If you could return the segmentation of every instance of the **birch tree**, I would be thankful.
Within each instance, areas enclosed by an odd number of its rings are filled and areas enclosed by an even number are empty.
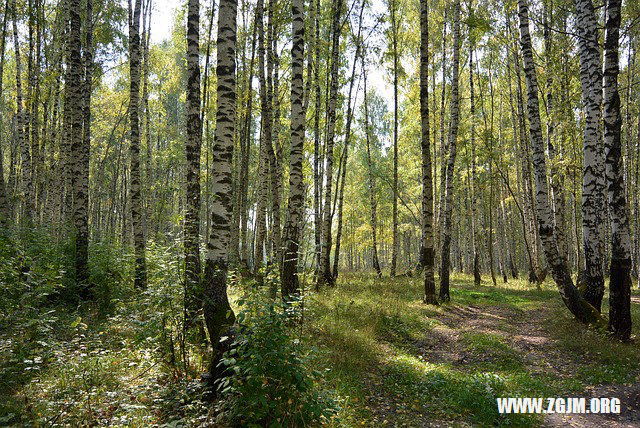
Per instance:
[[[185,147],[186,155],[186,185],[184,231],[185,271],[184,287],[185,313],[188,324],[194,318],[200,304],[197,297],[201,273],[199,231],[200,219],[200,164],[202,133],[200,89],[199,40],[200,17],[199,0],[189,0],[187,18],[187,69],[186,126],[187,138]]]
[[[69,18],[70,22],[69,31],[69,80],[65,83],[71,87],[69,101],[71,109],[70,115],[71,119],[71,152],[74,153],[72,167],[73,208],[73,218],[75,237],[75,269],[76,281],[81,284],[83,297],[86,297],[86,289],[88,277],[88,241],[89,237],[88,224],[88,209],[89,147],[84,145],[89,141],[83,141],[83,113],[82,108],[83,96],[82,91],[84,86],[82,80],[83,71],[81,55],[81,31],[80,0],[69,0]]]
[[[129,58],[130,80],[130,100],[129,111],[130,133],[130,181],[129,192],[131,216],[135,253],[135,287],[141,289],[146,288],[147,282],[144,227],[143,222],[143,207],[141,193],[140,155],[139,97],[140,93],[140,36],[139,31],[142,0],[134,0],[134,5],[129,0]]]
[[[475,130],[475,96],[473,74],[474,76],[474,65],[473,61],[474,49],[474,39],[470,27],[469,32],[469,78],[470,100],[470,122],[471,120],[470,130],[471,166],[470,195],[471,199],[471,234],[474,283],[477,287],[481,282],[478,247],[477,216],[477,204],[478,206],[476,183],[477,182],[476,163]],[[472,3],[470,0],[469,5],[469,13],[472,14]]]
[[[314,190],[314,199],[313,203],[314,215],[314,236],[315,246],[314,253],[315,257],[316,275],[318,278],[320,270],[322,241],[322,219],[321,214],[322,192],[322,181],[320,177],[321,152],[320,143],[320,111],[321,101],[320,78],[320,25],[319,21],[320,9],[320,0],[315,0],[315,6],[314,27],[315,31],[314,40],[315,59],[314,66],[314,128],[313,132],[314,136],[313,174]]]
[[[604,288],[602,235],[605,209],[604,198],[604,147],[602,143],[601,123],[602,93],[602,64],[598,36],[598,25],[592,0],[575,0],[577,13],[578,47],[580,62],[580,71],[585,119],[583,139],[583,152],[584,158],[582,196],[582,227],[586,270],[583,297],[600,312]]]
[[[583,299],[574,285],[566,261],[560,256],[554,232],[552,212],[549,202],[549,194],[547,178],[547,170],[539,108],[538,87],[529,28],[528,7],[527,0],[518,0],[518,12],[520,24],[520,39],[528,97],[527,102],[527,109],[529,121],[529,129],[532,141],[533,149],[538,228],[547,260],[551,268],[552,275],[558,287],[563,302],[576,318],[585,323],[602,324],[604,320],[595,308]]]
[[[31,173],[31,156],[29,144],[29,139],[25,132],[25,113],[23,105],[22,78],[22,66],[19,42],[19,38],[16,7],[16,1],[12,0],[13,28],[15,59],[16,81],[16,110],[17,144],[20,151],[22,164],[21,169],[22,173],[21,175],[23,190],[23,214],[29,222],[33,220],[33,185]]]
[[[347,106],[345,132],[342,160],[340,184],[338,192],[339,201],[338,202],[338,213],[336,237],[336,242],[332,274],[335,282],[338,276],[339,262],[343,221],[344,190],[345,186],[348,157],[352,133],[352,126],[355,100],[352,100],[353,90],[356,78],[356,73],[358,62],[362,48],[361,30],[363,25],[362,21],[366,0],[361,1],[358,23],[358,29],[354,39],[355,49],[347,99]],[[359,88],[359,84],[355,96],[356,100]]]
[[[264,19],[264,0],[258,0],[256,8],[256,17],[258,52],[258,66],[259,94],[261,106],[261,117],[260,140],[258,172],[260,178],[258,182],[258,199],[256,211],[256,223],[254,259],[255,264],[254,268],[257,273],[265,261],[265,249],[267,229],[266,220],[266,212],[268,200],[269,153],[268,145],[271,145],[271,106],[267,96],[267,86],[265,68],[265,42]]]
[[[440,284],[439,299],[446,302],[450,300],[449,284],[450,268],[450,250],[451,242],[453,197],[454,187],[453,183],[454,177],[454,170],[457,151],[457,138],[459,122],[459,86],[458,88],[459,77],[460,25],[460,0],[454,1],[453,42],[451,86],[450,121],[448,140],[448,153],[444,188],[443,213],[441,249]]]
[[[429,41],[428,12],[428,0],[420,0],[420,101],[422,173],[422,206],[421,215],[422,226],[421,263],[423,270],[424,292],[423,302],[429,304],[437,304],[435,289],[434,267],[433,206],[433,185],[431,151],[429,144],[429,116],[428,93],[428,68],[429,54],[428,45]],[[443,89],[445,84],[443,79]]]
[[[606,153],[606,170],[611,230],[611,249],[609,313],[609,330],[620,340],[629,340],[631,333],[630,293],[632,260],[631,259],[631,240],[627,202],[625,193],[621,135],[622,119],[620,109],[620,99],[617,82],[619,70],[619,34],[621,19],[621,0],[607,0],[605,21],[604,92],[604,134]]]
[[[210,368],[213,380],[217,380],[222,375],[222,368],[217,366],[222,354],[220,339],[226,328],[234,323],[235,317],[227,298],[227,279],[232,203],[231,187],[232,183],[232,165],[236,120],[236,28],[237,0],[220,0],[219,6],[217,46],[217,97],[216,126],[214,136],[214,146],[212,188],[211,222],[210,234],[208,238],[205,268],[204,291],[204,315],[213,349]]]
[[[0,137],[0,226],[5,226],[9,222],[11,215],[11,211],[8,204],[4,173],[3,150],[4,138]],[[3,94],[3,85],[5,57],[5,45],[7,24],[9,12],[9,0],[5,2],[3,17],[0,44],[0,94]],[[4,107],[4,98],[0,96],[0,108]],[[0,131],[3,125],[0,122]]]
[[[393,102],[394,106],[393,127],[393,174],[392,227],[392,242],[391,273],[392,277],[396,275],[398,244],[398,81],[399,65],[398,42],[398,20],[397,11],[398,5],[396,0],[390,0],[388,4],[390,12],[391,34],[393,65]]]
[[[292,48],[291,52],[292,64],[291,105],[291,135],[289,181],[289,196],[285,235],[285,251],[281,275],[283,296],[288,296],[298,291],[299,283],[297,274],[302,220],[304,205],[303,163],[306,112],[303,100],[303,86],[304,36],[304,0],[292,0]]]
[[[367,158],[368,176],[368,184],[370,208],[370,224],[372,236],[372,265],[378,276],[382,276],[378,255],[377,228],[377,202],[375,192],[375,184],[371,154],[369,114],[368,104],[367,81],[367,73],[366,66],[363,61],[364,98],[364,128]]]
[[[332,220],[332,212],[331,208],[332,196],[333,174],[333,156],[336,120],[336,110],[338,94],[338,81],[340,37],[341,28],[342,0],[338,0],[333,5],[332,36],[332,45],[329,102],[327,112],[327,140],[325,145],[326,161],[326,182],[324,192],[324,202],[322,232],[323,246],[322,245],[321,264],[317,286],[328,285],[333,285],[333,276],[331,272],[330,258],[332,242],[331,230]]]

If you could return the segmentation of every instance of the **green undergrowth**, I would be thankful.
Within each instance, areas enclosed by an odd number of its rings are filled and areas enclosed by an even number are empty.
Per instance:
[[[132,284],[133,255],[107,243],[97,243],[90,246],[89,265],[92,299],[82,303],[73,280],[71,249],[68,245],[57,241],[53,232],[45,230],[4,232],[0,237],[0,390],[0,426],[145,426],[175,422],[190,423],[206,418],[209,407],[200,398],[198,378],[203,366],[201,347],[184,338],[181,327],[182,287],[175,287],[180,284],[182,251],[178,244],[159,245],[150,241],[147,253],[149,280],[148,290],[134,290]]]
[[[237,314],[250,308],[246,325],[254,325],[251,344],[246,342],[240,356],[227,355],[227,364],[233,370],[257,374],[250,385],[241,378],[230,379],[228,397],[235,394],[236,415],[241,415],[243,397],[258,393],[265,380],[278,386],[275,398],[252,408],[259,421],[319,424],[340,427],[365,426],[422,426],[426,424],[488,426],[540,426],[542,418],[526,415],[498,415],[495,398],[508,396],[543,397],[587,395],[590,387],[609,384],[630,385],[638,382],[640,351],[636,345],[615,343],[604,333],[581,326],[562,305],[554,283],[546,282],[538,289],[524,280],[474,286],[472,276],[452,275],[451,302],[437,306],[423,305],[420,277],[379,278],[369,274],[342,274],[335,287],[305,293],[293,322],[281,317],[282,311],[265,305],[266,291],[259,300],[241,299],[256,284],[231,272],[230,300]],[[90,250],[90,270],[95,292],[91,303],[80,303],[72,279],[70,248],[50,237],[56,234],[34,231],[0,237],[0,426],[198,426],[220,421],[221,410],[233,414],[233,400],[212,406],[199,380],[207,365],[206,334],[202,328],[185,335],[182,322],[182,248],[177,239],[160,244],[150,242],[148,251],[149,287],[144,291],[132,289],[132,256],[107,243],[93,244]],[[640,305],[631,303],[635,331],[640,320]],[[291,357],[287,366],[275,364],[282,354]],[[288,417],[303,408],[311,416]],[[256,363],[251,355],[263,357],[266,364]],[[305,290],[314,289],[307,273]],[[608,311],[606,295],[603,313]]]

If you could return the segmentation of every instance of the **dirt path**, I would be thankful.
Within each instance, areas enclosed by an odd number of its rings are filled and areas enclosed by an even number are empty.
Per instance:
[[[510,308],[502,305],[489,305],[483,306],[469,305],[467,306],[454,306],[438,319],[443,324],[436,327],[428,333],[424,340],[416,344],[427,360],[434,362],[456,362],[460,364],[487,361],[491,356],[467,352],[462,341],[460,326],[464,326],[464,332],[475,332],[483,334],[491,334],[502,337],[509,345],[523,354],[524,362],[528,368],[534,371],[564,375],[568,368],[566,362],[554,347],[554,341],[544,327],[544,321],[550,315],[548,310],[540,309],[524,311]]]
[[[484,363],[491,364],[496,356],[490,353],[471,352],[466,345],[464,335],[471,333],[487,334],[502,338],[503,342],[518,353],[522,358],[523,365],[531,372],[568,378],[580,368],[575,356],[559,348],[545,321],[553,316],[552,309],[545,307],[523,310],[505,305],[453,305],[437,318],[440,324],[425,333],[425,337],[414,343],[417,353],[423,356],[426,361],[437,363],[452,363],[465,372],[471,364]],[[588,400],[592,397],[618,397],[621,403],[621,414],[600,415],[596,414],[566,415],[554,414],[545,416],[542,424],[546,427],[640,427],[640,385],[625,386],[621,385],[605,385],[589,388],[580,395]],[[382,397],[375,394],[371,397],[378,410],[377,421],[394,426],[393,419],[390,415],[403,409],[402,396],[389,402],[389,396],[384,403]],[[447,426],[436,421],[427,423],[423,420],[414,425],[404,423],[400,426]],[[640,305],[640,300],[636,297],[633,302]]]
[[[554,340],[544,326],[544,321],[551,315],[549,309],[541,309],[522,311],[516,311],[504,306],[470,306],[456,308],[445,317],[440,319],[447,327],[437,328],[435,334],[439,334],[453,344],[453,349],[459,348],[459,333],[451,327],[466,325],[469,329],[503,336],[512,347],[523,352],[525,356],[527,367],[535,371],[554,374],[558,376],[567,377],[579,367],[554,346]],[[583,395],[588,401],[592,397],[615,397],[620,399],[621,405],[620,414],[583,414],[565,415],[559,414],[545,415],[544,427],[585,427],[590,428],[613,427],[640,427],[640,385],[603,385],[588,388]],[[468,360],[468,356],[464,352],[456,358],[461,364]],[[455,357],[456,355],[440,355],[432,351],[429,358],[441,356],[445,358]],[[634,296],[633,303],[640,304],[640,297]]]
[[[589,389],[585,394],[586,397],[615,397],[620,399],[621,405],[621,411],[619,415],[593,414],[587,414],[565,415],[558,414],[546,415],[544,427],[576,427],[595,428],[608,427],[627,428],[640,426],[640,385],[626,386],[607,385]]]

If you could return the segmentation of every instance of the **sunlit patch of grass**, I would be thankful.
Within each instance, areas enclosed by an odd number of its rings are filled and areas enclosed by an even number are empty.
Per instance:
[[[468,349],[472,357],[472,363],[482,366],[492,367],[497,370],[506,371],[520,370],[523,365],[523,359],[519,352],[507,345],[502,337],[494,334],[470,331],[462,333],[462,338]]]
[[[509,389],[508,378],[492,372],[483,372],[463,373],[454,369],[449,365],[429,363],[420,358],[403,354],[392,357],[383,372],[383,387],[386,393],[401,398],[401,402],[396,405],[396,412],[403,413],[404,408],[409,406],[421,415],[449,420],[469,420],[475,424],[484,425],[513,425],[525,427],[533,425],[536,418],[529,415],[499,415],[496,405],[496,398],[514,394]],[[406,415],[406,419],[415,418],[415,415]]]
[[[575,374],[577,379],[584,384],[635,383],[640,369],[640,363],[637,345],[617,342],[609,337],[606,332],[598,331],[579,325],[559,307],[556,316],[548,320],[549,329],[557,340],[557,347],[573,357],[574,363],[579,366]],[[640,308],[636,305],[632,305],[632,318],[636,324],[640,319]],[[604,305],[603,313],[607,313],[608,305]]]
[[[378,278],[374,275],[344,274],[336,286],[308,296],[304,342],[319,348],[318,366],[329,368],[325,381],[342,396],[347,398],[341,414],[343,425],[379,425],[383,423],[415,425],[420,418],[483,426],[499,425],[536,426],[541,420],[535,417],[497,414],[496,397],[511,396],[561,396],[565,394],[579,394],[586,386],[606,382],[626,382],[638,374],[640,355],[632,345],[612,343],[605,335],[588,330],[573,319],[563,305],[554,283],[548,280],[539,289],[525,279],[513,280],[493,286],[486,278],[480,287],[475,287],[470,276],[453,275],[451,286],[452,303],[436,306],[422,304],[422,278]],[[541,328],[552,336],[552,351],[573,356],[577,368],[557,367],[560,373],[529,369],[527,354],[512,346],[508,339],[514,332],[513,317],[524,323],[531,312],[543,310],[550,316]],[[434,328],[456,334],[461,360],[431,362],[421,350]],[[480,317],[487,323],[472,331],[465,317]],[[632,305],[634,321],[640,318],[640,305]],[[428,343],[434,349],[444,347],[448,344]],[[594,364],[587,363],[592,357],[597,354]]]

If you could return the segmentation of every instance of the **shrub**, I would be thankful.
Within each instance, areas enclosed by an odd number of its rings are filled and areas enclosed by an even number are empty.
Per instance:
[[[337,405],[329,393],[318,389],[316,383],[320,376],[320,372],[310,369],[309,364],[311,356],[309,352],[303,352],[299,341],[294,336],[294,322],[299,310],[299,302],[284,304],[268,297],[268,286],[250,290],[237,302],[240,309],[237,314],[238,332],[230,350],[225,353],[220,364],[226,367],[225,375],[217,385],[222,397],[220,405],[221,418],[235,426],[257,426],[280,427],[316,425],[326,421],[337,412]],[[222,340],[232,340],[223,336]]]

